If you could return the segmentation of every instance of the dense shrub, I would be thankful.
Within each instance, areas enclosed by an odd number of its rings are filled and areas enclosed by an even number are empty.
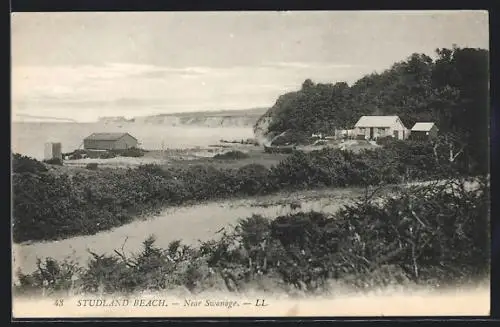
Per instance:
[[[98,163],[89,163],[86,165],[86,169],[91,170],[97,170],[98,168]]]
[[[76,160],[84,158],[82,157],[84,156],[80,153],[75,153],[69,156],[70,161],[71,160]]]
[[[143,164],[138,167],[137,170],[149,174],[160,176],[166,178],[174,178],[175,174],[176,173],[171,170],[164,169],[160,166],[155,164]]]
[[[18,271],[19,283],[19,289],[24,292],[37,293],[44,289],[48,290],[50,292],[57,292],[74,288],[75,286],[74,282],[84,270],[74,262],[66,260],[62,262],[58,262],[52,258],[45,258],[43,262],[39,258],[37,261],[37,270],[30,274],[24,274],[20,271]]]
[[[385,149],[363,150],[359,153],[355,153],[338,149],[326,148],[322,150],[305,153],[297,151],[280,162],[277,166],[272,168],[272,175],[276,181],[281,186],[307,187],[330,186],[352,186],[375,185],[383,183],[396,183],[402,180],[404,173],[403,165],[398,159],[397,154]]]
[[[248,158],[248,154],[245,153],[241,151],[235,150],[234,150],[220,154],[216,154],[214,157],[214,159],[243,159]]]
[[[52,165],[57,165],[62,166],[63,164],[63,160],[57,158],[53,158],[53,159],[44,160],[44,164],[45,163]]]
[[[64,156],[67,156],[69,160],[81,159],[85,157],[96,159],[109,159],[114,158],[118,156],[127,157],[140,157],[144,156],[145,151],[141,149],[135,148],[131,148],[123,150],[108,150],[104,151],[82,150],[76,150],[71,153],[64,154]]]
[[[184,246],[180,241],[173,242],[165,249],[154,246],[155,239],[151,237],[144,242],[142,251],[130,257],[118,251],[113,255],[99,255],[92,253],[92,259],[83,270],[67,263],[59,264],[50,260],[36,272],[26,275],[20,274],[20,284],[16,291],[45,288],[55,291],[80,285],[78,291],[93,292],[130,292],[167,289],[184,285],[190,292],[198,292],[212,288],[221,283],[225,290],[236,291],[257,286],[264,280],[274,280],[274,288],[281,284],[290,290],[297,289],[303,292],[314,292],[328,289],[328,280],[335,279],[356,288],[370,288],[398,284],[418,283],[435,286],[448,283],[473,281],[476,277],[486,277],[489,273],[489,184],[480,180],[478,189],[469,189],[463,179],[409,188],[402,187],[380,198],[368,194],[332,215],[312,211],[279,216],[272,220],[256,215],[240,220],[233,230],[224,230],[219,238],[201,243],[199,247]]]
[[[390,136],[383,136],[385,137],[381,137],[377,138],[376,143],[383,146],[387,145],[397,140],[394,137]]]
[[[126,157],[140,157],[144,156],[144,150],[137,148],[133,147],[123,150],[114,150],[110,151],[112,152],[119,155],[119,156]]]
[[[118,155],[110,151],[105,151],[107,152],[104,152],[100,154],[99,153],[99,158],[102,159],[109,159],[114,158]]]
[[[76,160],[84,158],[85,155],[86,157],[86,151],[81,149],[77,149],[72,152],[62,154],[63,158],[67,158],[69,160]]]
[[[15,153],[12,157],[12,169],[14,173],[38,173],[43,172],[48,170],[46,166],[42,163],[32,158]]]
[[[262,165],[258,164],[248,164],[238,169],[236,174],[238,181],[239,186],[238,191],[243,194],[248,195],[254,195],[266,193],[270,191],[269,169]]]
[[[185,170],[179,178],[184,184],[186,189],[193,200],[207,200],[225,197],[238,191],[238,180],[234,170],[230,169],[227,170],[219,169],[213,166],[199,165],[194,165]]]

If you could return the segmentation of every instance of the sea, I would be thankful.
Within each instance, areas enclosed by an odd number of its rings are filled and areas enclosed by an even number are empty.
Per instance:
[[[181,126],[172,126],[157,124],[131,123],[120,124],[56,122],[12,122],[11,145],[13,153],[19,153],[39,160],[43,160],[45,143],[52,142],[61,142],[63,152],[70,152],[83,146],[83,139],[92,133],[105,132],[127,132],[139,140],[140,147],[147,150],[176,149],[188,149],[219,144],[219,140],[240,140],[254,137],[252,127],[208,127],[187,125]]]

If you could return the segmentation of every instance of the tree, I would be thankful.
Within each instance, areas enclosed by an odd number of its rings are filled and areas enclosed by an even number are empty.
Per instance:
[[[302,86],[302,90],[306,91],[312,89],[314,86],[314,84],[311,79],[307,79],[303,82]]]

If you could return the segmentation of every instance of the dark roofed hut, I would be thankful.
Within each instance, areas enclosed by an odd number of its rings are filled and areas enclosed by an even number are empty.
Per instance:
[[[123,150],[131,148],[138,148],[138,140],[134,137],[127,133],[94,133],[84,139],[84,150]]]
[[[435,138],[438,136],[438,132],[439,130],[435,124],[436,123],[430,122],[417,122],[413,127],[411,130],[410,138],[414,140],[430,140]]]

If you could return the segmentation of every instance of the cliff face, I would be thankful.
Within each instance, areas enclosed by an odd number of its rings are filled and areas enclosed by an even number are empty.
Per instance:
[[[189,126],[212,127],[252,127],[258,119],[258,116],[173,116],[166,115],[162,116],[137,117],[134,122],[148,124],[159,124],[169,126]]]
[[[298,92],[290,92],[283,95],[279,96],[275,104],[264,113],[255,123],[253,127],[254,132],[256,140],[261,144],[269,143],[280,133],[273,133],[269,131],[270,124],[274,122],[276,118],[287,114],[288,107],[296,100],[298,96]]]
[[[98,122],[101,123],[121,123],[130,122],[134,120],[127,120],[125,117],[121,116],[114,116],[112,117],[99,117]]]
[[[257,122],[254,124],[253,129],[255,137],[255,138],[259,144],[265,144],[269,142],[272,138],[272,137],[268,132],[268,127],[272,120],[272,116],[267,113],[266,114],[259,118]]]
[[[261,116],[266,112],[267,108],[254,108],[256,109],[238,110],[231,110],[211,112],[194,112],[188,113],[166,114],[136,117],[132,119],[128,120],[123,117],[103,117],[99,118],[99,122],[106,123],[129,123],[150,124],[170,126],[188,126],[211,127],[215,128],[220,127],[247,127],[252,128]]]

